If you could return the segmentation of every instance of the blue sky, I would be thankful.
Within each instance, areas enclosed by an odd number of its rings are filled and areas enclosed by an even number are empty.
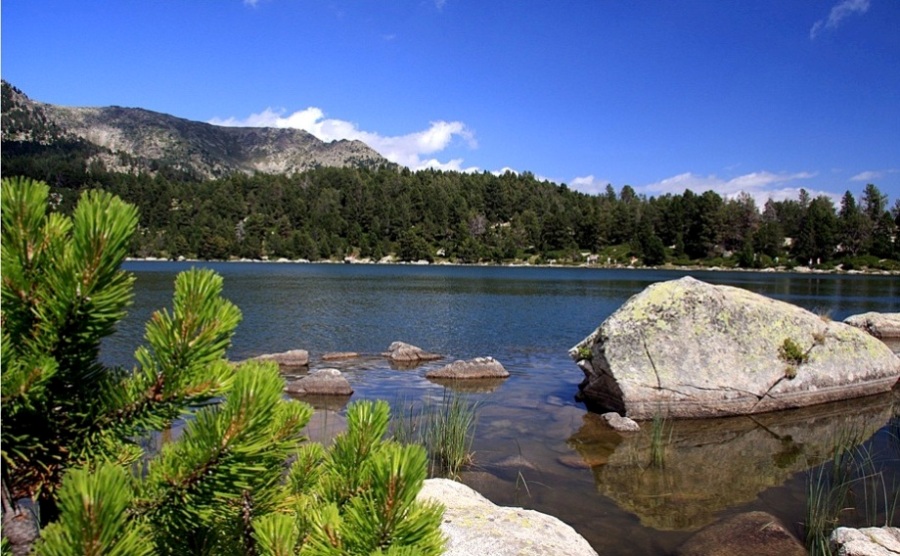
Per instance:
[[[5,0],[2,5],[1,76],[36,100],[70,106],[134,106],[219,124],[301,126],[323,139],[359,138],[402,165],[481,171],[523,170],[588,193],[628,184],[646,195],[713,189],[727,196],[743,190],[761,199],[796,195],[799,188],[839,195],[848,189],[858,196],[867,182],[874,183],[894,201],[900,194],[900,0],[559,0],[347,0],[93,1]]]

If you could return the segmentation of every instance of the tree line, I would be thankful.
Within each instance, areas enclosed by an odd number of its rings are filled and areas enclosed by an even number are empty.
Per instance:
[[[845,268],[900,268],[900,242],[894,241],[900,221],[900,198],[893,203],[873,184],[867,184],[857,199],[849,190],[836,207],[831,198],[801,192],[798,199],[766,202],[761,209],[747,193],[728,199],[712,191],[646,197],[627,185],[616,191],[610,184],[602,194],[590,195],[522,173],[491,174],[381,168],[321,168],[294,175],[236,174],[224,179],[199,181],[172,171],[138,175],[106,172],[96,167],[78,174],[28,176],[50,181],[57,210],[71,211],[80,190],[99,188],[113,193],[140,208],[140,222],[131,247],[131,256],[160,258],[338,260],[348,257],[377,260],[389,255],[407,261],[440,259],[464,263],[493,262],[583,262],[588,254],[599,263],[659,265],[668,263],[754,267],[843,264]]]

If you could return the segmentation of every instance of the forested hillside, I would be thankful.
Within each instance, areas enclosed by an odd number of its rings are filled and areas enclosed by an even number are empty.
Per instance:
[[[891,202],[873,183],[857,194],[847,191],[838,207],[827,197],[812,198],[804,192],[798,200],[770,202],[759,208],[749,195],[726,199],[712,191],[645,198],[626,185],[617,191],[610,185],[603,194],[591,196],[525,174],[466,173],[400,169],[358,142],[323,143],[303,132],[262,128],[222,128],[138,109],[72,109],[33,101],[5,81],[2,85],[2,167],[4,176],[25,176],[49,183],[57,210],[70,212],[82,190],[103,188],[140,207],[140,227],[131,248],[134,257],[222,259],[235,258],[329,260],[357,259],[442,260],[467,263],[543,262],[660,265],[669,263],[751,267],[818,265],[826,267],[900,269],[900,242],[894,241],[900,221],[900,198]]]
[[[874,184],[867,185],[858,198],[848,191],[837,208],[828,197],[811,198],[804,193],[799,200],[770,201],[760,209],[749,195],[726,200],[713,191],[646,198],[627,185],[617,192],[609,185],[604,194],[591,196],[524,174],[475,174],[426,170],[415,172],[386,168],[321,168],[294,175],[236,174],[224,179],[199,181],[171,178],[164,175],[101,173],[88,175],[82,185],[53,187],[60,210],[69,211],[81,189],[103,188],[140,207],[140,226],[131,253],[141,257],[220,259],[224,258],[338,260],[348,257],[377,260],[390,255],[408,261],[441,259],[458,262],[575,262],[595,261],[599,263],[660,265],[665,263],[752,267],[812,265],[900,269],[900,245],[893,241],[900,219],[900,199],[892,203]]]

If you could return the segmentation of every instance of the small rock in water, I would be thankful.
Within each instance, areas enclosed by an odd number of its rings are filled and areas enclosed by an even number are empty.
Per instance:
[[[807,551],[797,538],[784,527],[777,518],[765,512],[756,511],[730,517],[701,529],[686,541],[675,553],[678,556],[807,556]]]
[[[309,355],[307,350],[299,349],[279,353],[265,354],[252,358],[252,360],[265,361],[274,361],[282,368],[292,368],[308,366],[309,360]]]
[[[610,427],[617,431],[624,432],[635,432],[640,430],[640,427],[638,423],[630,418],[624,417],[615,412],[609,412],[601,415],[601,417]]]
[[[392,362],[408,362],[431,361],[441,359],[441,355],[426,352],[419,347],[399,341],[395,341],[389,346],[388,350],[385,354]]]
[[[346,359],[350,359],[359,357],[359,354],[355,352],[330,352],[322,355],[322,360],[325,361],[339,360]]]
[[[293,394],[302,395],[318,395],[347,396],[352,395],[353,391],[348,381],[344,378],[339,370],[331,368],[317,370],[302,378],[290,383],[286,387],[286,391]]]
[[[470,360],[458,360],[439,369],[430,371],[426,373],[426,378],[457,379],[474,379],[505,378],[509,376],[509,372],[498,361],[491,357],[478,357]]]

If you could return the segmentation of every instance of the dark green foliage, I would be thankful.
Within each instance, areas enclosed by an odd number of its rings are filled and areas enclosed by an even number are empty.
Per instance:
[[[466,263],[536,260],[579,263],[583,252],[599,253],[609,246],[627,246],[643,264],[663,264],[669,256],[682,265],[722,257],[728,266],[758,267],[763,254],[779,265],[825,264],[846,256],[874,255],[882,259],[898,259],[899,242],[893,241],[900,212],[887,212],[888,198],[869,183],[857,203],[849,192],[841,202],[840,215],[827,197],[812,198],[804,190],[799,200],[767,201],[761,214],[749,194],[727,199],[712,191],[645,197],[626,184],[618,194],[611,185],[603,194],[591,196],[536,178],[532,173],[478,174],[424,170],[414,172],[391,165],[375,168],[319,168],[296,175],[237,174],[213,180],[197,180],[161,163],[151,175],[137,170],[146,166],[142,161],[119,161],[135,171],[115,174],[98,163],[95,148],[62,137],[39,111],[21,115],[10,102],[3,123],[33,133],[31,141],[3,142],[5,174],[19,173],[51,183],[55,210],[69,215],[82,191],[93,188],[108,190],[141,209],[140,221],[129,248],[130,255],[175,258],[227,259],[231,258],[340,260],[348,256],[378,260],[387,255],[406,261],[442,259]],[[753,264],[747,264],[748,239],[752,245]],[[4,83],[4,96],[15,92]]]
[[[233,366],[223,358],[241,315],[236,307],[221,297],[223,279],[209,270],[191,270],[177,276],[172,310],[158,310],[147,324],[144,345],[135,352],[137,366],[130,370],[103,367],[97,360],[100,339],[110,334],[130,301],[132,278],[120,268],[138,218],[134,208],[106,192],[86,192],[70,217],[47,212],[49,187],[26,179],[2,180],[2,233],[2,441],[4,508],[26,497],[36,501],[44,528],[35,553],[42,555],[124,554],[354,554],[391,553],[440,554],[444,542],[439,530],[442,508],[414,501],[427,470],[425,449],[383,441],[390,414],[386,403],[362,402],[348,408],[348,430],[327,450],[316,444],[304,445],[301,432],[313,412],[309,405],[283,398],[284,383],[274,364],[253,362]],[[178,439],[150,454],[141,447],[175,425],[183,429]]]

